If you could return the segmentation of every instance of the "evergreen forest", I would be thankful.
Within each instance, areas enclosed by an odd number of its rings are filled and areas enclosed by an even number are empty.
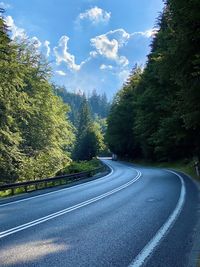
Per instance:
[[[154,162],[171,161],[195,159],[200,158],[200,46],[200,2],[197,0],[169,0],[165,2],[165,7],[163,12],[157,20],[157,28],[159,29],[151,44],[151,51],[148,57],[147,63],[144,69],[139,66],[135,65],[128,79],[114,98],[108,120],[107,141],[111,150],[122,158],[141,159]]]
[[[105,94],[101,96],[97,94],[95,90],[88,99],[83,95],[68,92],[64,89],[51,83],[51,70],[48,63],[29,40],[17,41],[12,41],[9,35],[9,30],[3,18],[4,10],[0,9],[0,28],[0,183],[9,183],[19,181],[38,179],[55,176],[61,170],[70,165],[73,160],[89,160],[96,156],[101,150],[105,150],[104,138],[106,126],[106,116],[109,110],[109,104]]]
[[[111,105],[105,94],[100,95],[95,89],[87,96],[81,92],[75,93],[67,91],[65,87],[54,84],[51,79],[52,75],[49,65],[44,56],[37,51],[34,46],[28,39],[21,41],[14,41],[10,38],[9,29],[6,25],[4,18],[4,10],[0,9],[0,183],[8,183],[54,176],[75,161],[87,161],[99,155],[106,155],[110,152],[116,154],[121,158],[134,159],[142,159],[154,162],[165,162],[186,159],[200,158],[200,45],[200,2],[196,0],[166,0],[163,12],[157,19],[156,26],[158,30],[151,43],[151,50],[145,66],[135,65],[127,80],[115,96]]]

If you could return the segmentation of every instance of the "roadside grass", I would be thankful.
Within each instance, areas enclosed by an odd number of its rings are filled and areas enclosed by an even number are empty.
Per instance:
[[[174,170],[183,172],[194,178],[199,181],[200,181],[200,177],[198,177],[195,170],[194,163],[193,161],[189,161],[185,162],[186,161],[168,162],[153,162],[137,161],[133,161],[133,163],[145,166],[149,166],[163,168],[174,169]]]
[[[55,176],[63,175],[68,174],[72,174],[86,171],[90,171],[95,169],[101,167],[102,165],[101,161],[95,158],[89,161],[72,162],[70,165],[63,169],[58,172]],[[60,183],[60,181],[54,182],[49,181],[47,184],[49,188],[54,186],[68,184],[72,182],[71,180],[67,181],[62,181],[62,179]],[[0,197],[7,197],[12,195],[12,190],[8,189],[10,190],[0,191]],[[22,187],[18,188],[17,187],[14,191],[14,195],[25,193],[25,189]],[[31,192],[32,191],[36,190],[35,184],[34,185],[28,186],[27,191]],[[46,188],[44,183],[42,183],[36,188],[41,189],[42,189]]]

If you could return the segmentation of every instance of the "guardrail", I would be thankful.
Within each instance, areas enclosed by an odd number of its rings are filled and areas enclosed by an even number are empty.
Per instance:
[[[15,194],[15,190],[19,188],[23,188],[24,190],[22,191],[27,192],[32,191],[40,189],[43,189],[55,186],[68,184],[69,182],[81,180],[91,177],[96,174],[100,172],[106,171],[109,169],[106,165],[102,165],[104,166],[97,168],[90,171],[86,171],[78,173],[72,174],[63,175],[39,180],[30,180],[32,181],[23,182],[8,184],[0,185],[0,191],[5,191],[10,189],[11,190],[11,194],[14,195]]]

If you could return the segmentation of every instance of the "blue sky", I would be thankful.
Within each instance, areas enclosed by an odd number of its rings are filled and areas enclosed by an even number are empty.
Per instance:
[[[144,65],[146,61],[146,57],[150,50],[149,46],[151,42],[152,37],[155,33],[156,19],[163,8],[163,4],[162,0],[10,0],[8,1],[0,1],[0,6],[6,8],[6,21],[11,30],[12,38],[22,38],[27,35],[34,43],[38,50],[42,51],[47,59],[50,63],[53,71],[53,81],[60,85],[64,85],[68,90],[75,91],[81,90],[88,93],[95,89],[100,93],[105,91],[110,99],[121,87],[135,63]]]

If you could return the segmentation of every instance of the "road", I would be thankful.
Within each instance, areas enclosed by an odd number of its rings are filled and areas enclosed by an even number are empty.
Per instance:
[[[74,267],[79,266],[91,267],[100,266],[131,266],[168,267],[195,266],[193,260],[198,249],[195,245],[197,241],[197,224],[199,217],[199,190],[193,181],[184,175],[160,169],[140,167],[125,163],[104,159],[104,163],[108,163],[112,170],[110,174],[96,180],[79,185],[30,197],[25,196],[22,200],[0,204],[0,266],[70,266]]]

